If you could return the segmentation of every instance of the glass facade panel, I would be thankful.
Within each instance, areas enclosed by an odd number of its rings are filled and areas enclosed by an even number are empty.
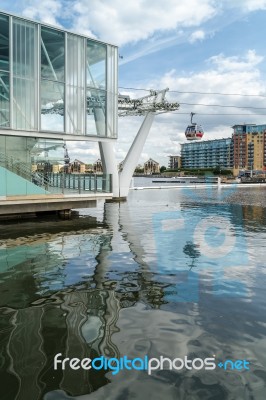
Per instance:
[[[106,103],[107,99],[106,92],[106,79],[107,73],[106,69],[107,59],[107,46],[87,39],[87,115],[86,134],[91,135],[106,136],[107,131],[106,126]]]
[[[106,136],[106,92],[104,91],[96,90],[88,88],[87,91],[87,119],[86,134],[91,135]]]
[[[65,80],[65,34],[62,32],[44,27],[42,27],[41,30],[41,76],[43,79],[47,79],[55,81],[59,81],[64,82]]]
[[[66,132],[81,135],[85,133],[85,57],[85,43],[84,39],[75,35],[67,34],[67,59],[66,82]]]
[[[36,57],[37,53],[37,25],[32,23],[26,22],[22,20],[13,18],[13,75],[29,79],[35,77],[36,73],[36,65],[37,61]]]
[[[108,46],[107,51],[107,74],[108,78],[107,83],[107,127],[106,125],[107,131],[107,137],[117,137],[118,124],[117,117],[118,91],[117,82],[117,78],[118,63],[117,59],[118,55],[117,50],[114,46]]]
[[[0,129],[5,128],[10,126],[10,92],[9,77],[9,73],[4,72],[0,70]]]
[[[106,66],[107,50],[107,46],[87,39],[87,86],[94,88],[106,89]]]
[[[23,130],[36,130],[37,126],[36,93],[36,81],[28,79],[22,79],[15,77],[13,79],[13,123],[12,127],[15,129]]]
[[[65,113],[64,109],[65,105],[65,87],[64,83],[65,77],[65,34],[56,30],[42,27],[41,30],[41,105],[41,129],[46,131],[63,132],[65,131],[65,121],[64,119]]]
[[[7,16],[1,15],[0,16],[0,70],[9,71],[9,19]]]
[[[37,130],[37,56],[38,52],[37,37],[37,24],[29,23],[19,19],[14,18],[13,21],[13,117],[12,126],[14,129]]]
[[[6,16],[0,14],[0,128],[6,128],[10,126],[10,88],[9,65],[9,18]]]
[[[46,80],[42,80],[41,85],[41,124],[42,130],[52,131],[57,132],[64,132],[64,84],[50,81]]]

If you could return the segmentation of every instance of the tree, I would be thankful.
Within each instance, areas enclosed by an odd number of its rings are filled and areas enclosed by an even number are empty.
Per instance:
[[[144,172],[144,168],[138,167],[137,166],[134,172],[136,174],[143,174]]]
[[[165,166],[161,166],[160,169],[160,173],[164,173],[162,172],[166,171],[167,168]]]

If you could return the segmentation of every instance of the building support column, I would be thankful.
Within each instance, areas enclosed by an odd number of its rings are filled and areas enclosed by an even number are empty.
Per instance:
[[[118,198],[120,197],[119,190],[119,181],[118,168],[117,161],[115,155],[114,144],[111,142],[99,142],[99,147],[101,159],[102,161],[103,173],[110,174],[112,174],[112,190],[113,196],[114,198]]]
[[[154,119],[155,114],[151,112],[147,113],[143,122],[131,146],[123,163],[122,168],[120,172],[120,197],[127,197],[129,190],[131,180],[138,161],[142,151],[148,135]]]
[[[103,172],[106,173],[112,174],[113,178],[113,197],[120,200],[125,199],[128,195],[131,180],[138,161],[142,151],[154,119],[155,113],[151,112],[148,112],[145,117],[143,122],[131,146],[123,163],[120,171],[118,173],[118,168],[117,161],[115,155],[114,147],[113,143],[107,142],[99,142],[99,146],[100,152],[103,168]]]

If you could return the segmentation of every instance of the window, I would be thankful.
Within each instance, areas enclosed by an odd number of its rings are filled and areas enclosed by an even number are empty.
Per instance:
[[[106,90],[106,66],[107,50],[106,45],[102,44],[89,40],[87,42],[87,86],[91,87]]]
[[[44,27],[42,27],[41,30],[41,129],[43,130],[64,132],[65,130],[64,124],[65,106],[65,92],[64,88],[65,74],[65,34],[56,30]]]
[[[66,131],[69,133],[83,135],[85,134],[85,65],[85,55],[84,38],[71,34],[67,34],[67,60],[66,83]]]
[[[106,45],[89,40],[87,40],[87,121],[86,134],[91,135],[106,136],[106,62],[107,52]]]
[[[0,76],[0,128],[5,128],[10,126],[10,85],[9,62],[9,18],[3,15],[0,15]]]
[[[12,127],[16,129],[29,130],[37,130],[37,48],[37,25],[19,19],[13,18],[13,125]]]

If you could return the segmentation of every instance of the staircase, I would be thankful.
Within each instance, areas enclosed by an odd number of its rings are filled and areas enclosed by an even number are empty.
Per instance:
[[[27,163],[23,163],[21,160],[13,158],[12,156],[8,156],[0,151],[0,166],[21,177],[34,184],[38,186],[44,187],[48,185],[51,186],[48,178],[46,178],[43,174],[37,173],[32,173],[31,168],[31,164]]]

